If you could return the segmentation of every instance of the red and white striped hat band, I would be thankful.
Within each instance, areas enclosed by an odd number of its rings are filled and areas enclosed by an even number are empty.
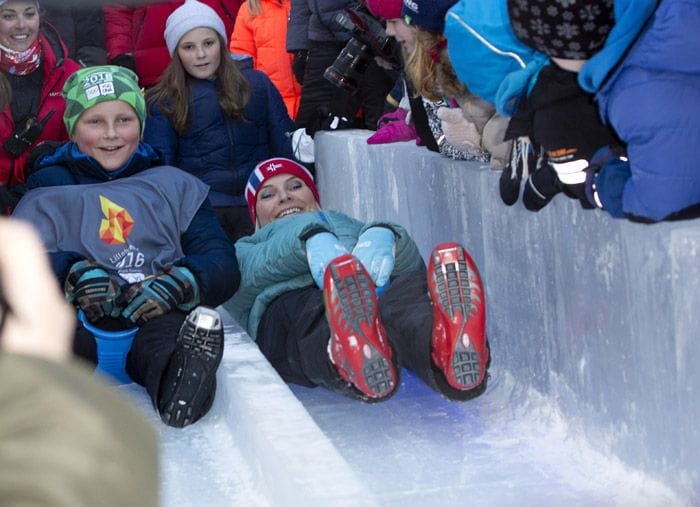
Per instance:
[[[255,225],[257,216],[255,211],[258,191],[267,179],[280,174],[288,174],[293,175],[301,179],[309,188],[314,196],[316,201],[320,203],[320,199],[318,193],[312,174],[302,165],[292,160],[285,158],[279,157],[261,161],[255,168],[249,177],[245,191],[245,196],[252,221]]]

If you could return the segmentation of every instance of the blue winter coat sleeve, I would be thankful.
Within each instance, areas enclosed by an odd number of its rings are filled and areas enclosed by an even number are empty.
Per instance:
[[[226,236],[217,219],[209,200],[205,200],[193,218],[186,232],[181,237],[181,245],[185,256],[176,264],[184,266],[191,270],[200,285],[201,303],[208,306],[215,307],[221,304],[230,298],[238,288],[240,283],[240,272],[238,266],[235,247]]]
[[[144,132],[144,142],[150,145],[159,152],[165,165],[177,166],[178,142],[179,138],[169,118],[154,104],[147,117]]]

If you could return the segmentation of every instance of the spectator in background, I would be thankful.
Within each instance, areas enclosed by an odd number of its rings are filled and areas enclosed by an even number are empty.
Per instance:
[[[309,45],[308,32],[308,23],[310,16],[310,10],[308,0],[290,0],[290,12],[287,27],[286,50],[293,55],[292,70],[297,81],[302,86],[308,52]]]
[[[67,299],[84,312],[89,322],[99,329],[113,330],[138,329],[126,359],[126,373],[139,384],[144,386],[164,423],[179,428],[193,423],[208,412],[216,393],[216,371],[223,355],[223,330],[217,313],[198,305],[216,307],[231,297],[240,282],[234,249],[219,226],[208,199],[208,188],[196,178],[174,167],[164,166],[152,148],[140,141],[146,114],[145,102],[133,71],[117,66],[81,68],[67,80],[63,91],[67,104],[64,119],[72,140],[38,162],[38,169],[27,181],[28,190],[12,215],[29,221],[37,227]],[[77,355],[96,362],[95,338],[82,324],[77,325],[73,348]],[[202,313],[211,326],[199,326]]]
[[[34,0],[0,0],[0,188],[2,208],[0,212],[5,213],[15,204],[18,197],[15,193],[19,191],[27,176],[26,160],[33,149],[45,140],[64,141],[69,138],[62,119],[66,101],[59,95],[64,82],[80,66],[68,57],[67,51],[57,32],[49,25],[42,26],[38,2]]]
[[[0,498],[4,506],[41,505],[56,507],[76,507],[137,505],[147,507],[157,507],[159,485],[157,436],[153,429],[120,393],[105,385],[83,364],[69,358],[75,319],[53,277],[41,244],[34,231],[19,221],[0,220],[0,293],[2,300],[0,307],[0,446]]]
[[[534,129],[556,140],[564,137],[570,158],[559,161],[556,173],[559,183],[565,186],[572,176],[580,186],[585,186],[587,201],[616,217],[645,222],[697,218],[700,214],[700,174],[697,167],[700,154],[700,129],[697,117],[700,101],[700,70],[697,53],[700,48],[700,36],[695,28],[700,22],[700,3],[675,0],[608,0],[604,2],[579,1],[575,9],[561,7],[556,17],[538,1],[537,9],[526,1],[509,1],[509,12],[514,29],[520,39],[551,56],[561,73],[569,73],[569,81],[576,81],[586,92],[595,93],[598,109],[593,106],[595,121],[600,117],[613,128],[626,148],[622,158],[613,138],[597,135],[590,125],[584,130],[571,119],[584,108],[579,105],[577,111],[548,111]],[[550,40],[540,38],[535,26],[554,31],[558,36]],[[587,30],[591,23],[597,28],[593,31]]]
[[[231,301],[233,315],[255,340],[265,356],[286,381],[311,387],[320,386],[366,402],[388,399],[400,385],[400,365],[411,369],[429,386],[449,399],[464,400],[480,395],[486,389],[490,352],[485,333],[485,296],[477,268],[464,248],[452,242],[436,246],[427,269],[413,239],[402,226],[382,221],[363,223],[341,213],[321,210],[318,193],[310,172],[289,159],[272,159],[261,162],[250,177],[246,193],[251,217],[256,225],[256,233],[237,241],[236,250],[242,273],[242,286]],[[376,287],[383,289],[378,297]]]
[[[290,10],[290,0],[248,0],[242,5],[236,20],[229,47],[232,52],[250,55],[253,59],[254,68],[265,73],[277,88],[283,99],[290,117],[294,120],[298,109],[301,92],[301,86],[295,79],[292,69],[293,55],[286,51],[287,27]]]
[[[583,1],[571,6],[559,6],[553,16],[546,14],[542,17],[531,15],[527,0],[516,2],[508,0],[508,12],[515,35],[525,44],[549,56],[552,62],[541,69],[532,90],[520,100],[509,130],[516,135],[529,137],[535,145],[542,147],[547,163],[529,178],[523,200],[528,209],[536,211],[548,204],[554,196],[561,192],[574,199],[578,199],[584,208],[592,208],[585,195],[586,168],[596,151],[603,146],[617,147],[619,143],[611,129],[602,123],[592,94],[585,92],[578,84],[577,67],[602,47],[614,23],[612,7],[613,0],[590,2]],[[551,34],[546,41],[539,33],[545,30]],[[557,25],[565,23],[568,30]],[[537,9],[543,8],[542,4],[538,4]],[[537,22],[542,23],[533,30]]]
[[[127,67],[137,73],[140,85],[147,88],[157,84],[170,61],[170,55],[163,39],[163,35],[167,18],[179,7],[184,4],[182,0],[159,2],[140,0],[132,0],[127,3],[107,3],[104,7],[106,46],[111,63]],[[242,0],[201,0],[206,4],[213,8],[222,19],[226,32],[226,43],[233,29],[235,20]]]
[[[333,64],[351,37],[351,32],[337,22],[336,17],[347,8],[357,6],[357,0],[326,0],[309,2],[307,30],[309,46],[305,65],[300,105],[296,120],[298,126],[304,128],[312,135],[317,130],[355,127],[376,130],[379,117],[385,112],[384,107],[385,98],[397,79],[397,73],[388,71],[378,66],[371,56],[367,67],[358,80],[356,93],[349,92],[328,81],[324,76],[326,69]],[[300,28],[304,23],[299,19],[294,20]],[[361,118],[355,118],[360,110]],[[357,51],[349,53],[356,57]]]
[[[103,10],[101,4],[90,4],[84,1],[75,5],[67,4],[65,0],[41,0],[42,19],[54,26],[60,35],[68,50],[69,57],[84,67],[88,66],[103,65],[107,63],[107,53],[105,47],[105,32]]]
[[[458,107],[455,101],[447,101],[442,97],[437,100],[431,100],[416,93],[413,84],[403,75],[388,97],[396,103],[396,109],[380,118],[377,132],[367,139],[368,144],[375,144],[414,139],[418,137],[419,141],[432,151],[436,151],[452,159],[488,161],[488,153],[482,150],[480,145],[474,143],[455,147],[446,138],[441,120],[438,114],[441,108]],[[416,50],[417,27],[407,25],[401,16],[403,2],[399,0],[367,0],[367,7],[374,15],[386,20],[386,34],[394,37],[401,47],[404,61],[410,59]],[[470,124],[464,121],[464,128],[470,128]]]
[[[251,68],[240,70],[229,54],[224,23],[212,8],[194,0],[189,0],[169,16],[164,34],[172,59],[161,82],[146,93],[150,111],[145,130],[145,141],[161,152],[166,163],[180,168],[198,177],[211,188],[210,198],[224,230],[232,241],[253,231],[245,203],[244,190],[249,175],[259,161],[274,155],[292,157],[292,133],[296,128],[289,116],[279,93],[266,75]]]
[[[454,4],[456,0],[413,0],[403,4],[401,16],[407,27],[415,30],[415,46],[408,59],[405,66],[407,76],[419,94],[431,101],[436,102],[442,100],[444,105],[436,110],[446,141],[453,146],[478,156],[483,148],[490,154],[490,167],[495,170],[501,170],[509,164],[512,143],[504,140],[508,119],[497,114],[493,105],[471,93],[458,79],[451,64],[447,49],[447,43],[444,33],[446,11]]]
[[[527,46],[516,38],[508,23],[507,0],[458,0],[447,12],[444,19],[444,33],[447,40],[447,52],[458,79],[471,93],[494,105],[501,120],[500,126],[506,127],[505,139],[512,146],[499,182],[500,197],[506,205],[513,205],[519,198],[521,180],[527,180],[522,199],[526,207],[533,209],[540,198],[537,189],[531,184],[540,171],[547,168],[540,148],[534,145],[526,135],[519,136],[510,132],[514,121],[507,119],[515,113],[521,99],[531,91],[539,72],[549,61],[546,55]],[[502,139],[503,129],[494,129]]]

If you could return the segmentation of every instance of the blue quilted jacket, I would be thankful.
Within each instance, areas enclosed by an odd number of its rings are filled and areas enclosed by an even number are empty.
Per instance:
[[[284,157],[293,159],[290,134],[296,128],[289,116],[279,92],[265,74],[247,67],[241,71],[251,87],[251,96],[244,113],[245,121],[236,120],[225,116],[218,103],[216,82],[207,80],[191,79],[192,98],[190,104],[189,128],[182,137],[176,133],[169,119],[155,105],[150,113],[145,126],[144,141],[159,151],[165,164],[177,167],[198,177],[211,188],[209,197],[214,207],[227,206],[245,206],[244,191],[247,179],[257,163],[270,157]]]
[[[700,24],[700,3],[696,0],[663,0],[636,41],[610,77],[604,80],[596,96],[603,119],[610,123],[627,146],[628,163],[615,161],[605,165],[597,177],[597,188],[604,208],[616,217],[635,216],[654,221],[662,220],[670,214],[700,203],[700,123],[697,116],[700,111],[700,36],[697,29]],[[583,77],[596,74],[592,59],[582,70]],[[630,9],[638,15],[639,3],[626,1],[631,4]]]

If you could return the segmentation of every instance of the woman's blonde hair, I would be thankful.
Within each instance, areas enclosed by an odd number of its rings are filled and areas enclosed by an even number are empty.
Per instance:
[[[250,15],[253,17],[261,13],[261,11],[260,0],[246,0],[246,1]]]
[[[432,101],[436,101],[445,97],[458,97],[468,94],[467,89],[458,79],[449,59],[445,44],[445,37],[441,34],[436,34],[420,29],[416,29],[416,43],[413,51],[406,56],[405,70],[408,78],[413,85],[417,93]]]
[[[171,62],[166,69],[159,82],[146,93],[149,112],[156,103],[158,108],[170,119],[176,132],[180,135],[184,134],[188,128],[189,99],[191,91],[189,76],[175,50]],[[215,81],[218,91],[218,102],[226,116],[240,120],[244,119],[244,110],[250,96],[250,86],[232,58],[222,37],[217,33],[220,45],[220,63],[216,73]]]
[[[252,18],[258,15],[262,12],[261,1],[263,0],[245,0],[248,6],[248,10]],[[276,0],[280,5],[284,5],[284,0]]]

